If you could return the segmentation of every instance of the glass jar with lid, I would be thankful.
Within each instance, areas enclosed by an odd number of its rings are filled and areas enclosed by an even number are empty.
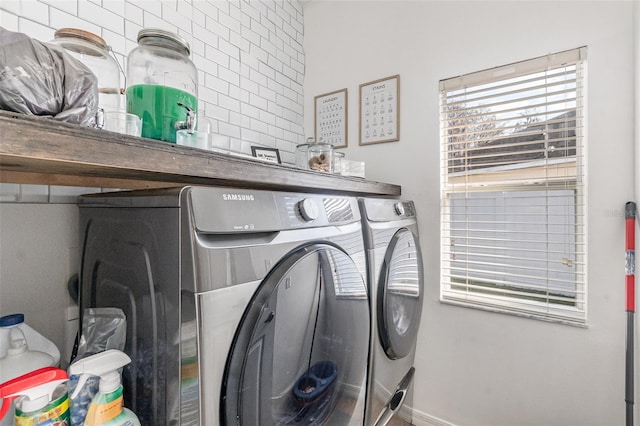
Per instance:
[[[313,137],[309,137],[306,139],[306,143],[302,144],[298,144],[296,147],[295,158],[295,163],[297,167],[304,169],[309,169],[308,158],[308,148],[313,144],[315,144],[315,140]]]
[[[333,145],[328,143],[318,142],[308,146],[307,152],[308,166],[310,170],[312,170],[329,173],[333,173]]]
[[[62,28],[55,31],[54,38],[50,43],[62,47],[72,56],[89,68],[97,77],[99,94],[98,107],[107,112],[112,111],[125,111],[122,101],[124,90],[121,68],[111,54],[111,47],[100,36],[84,30],[73,28]]]
[[[127,74],[128,86],[126,91],[127,105],[127,112],[138,115],[142,120],[142,137],[176,143],[176,131],[187,126],[187,113],[197,117],[197,93],[198,79],[197,70],[190,58],[190,47],[187,41],[179,35],[160,29],[142,29],[138,35],[138,46],[128,54]]]

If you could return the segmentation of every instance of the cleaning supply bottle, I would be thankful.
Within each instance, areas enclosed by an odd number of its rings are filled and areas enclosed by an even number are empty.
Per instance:
[[[79,361],[80,364],[89,359],[90,365],[86,367],[77,366],[78,369],[93,369],[100,378],[99,391],[93,398],[88,411],[85,421],[85,426],[140,426],[139,418],[130,410],[124,407],[123,402],[123,388],[121,382],[121,377],[118,370],[131,362],[131,359],[125,354],[118,350],[112,349],[100,353]]]
[[[23,314],[18,313],[0,317],[0,384],[4,382],[41,367],[54,366],[59,366],[60,358],[60,353],[56,345],[25,323]]]
[[[6,351],[6,356],[0,358],[0,384],[9,380],[43,367],[54,366],[54,359],[51,355],[41,351],[35,350],[30,350],[23,332],[19,327],[10,328],[9,337],[9,346]]]
[[[32,426],[60,424],[69,424],[69,403],[66,386],[67,374],[64,370],[53,367],[44,367],[0,384],[0,396],[2,404],[0,411],[0,425],[13,424],[17,426]],[[11,409],[15,409],[14,416],[10,414]],[[15,407],[12,405],[15,399]]]
[[[68,389],[71,402],[71,426],[81,426],[83,425],[93,398],[99,391],[100,376],[113,371],[114,356],[120,358],[123,363],[128,363],[128,359],[124,353],[115,354],[110,351],[104,351],[96,354],[79,359],[72,363],[68,369],[69,375]],[[110,362],[104,362],[110,359],[113,360]]]

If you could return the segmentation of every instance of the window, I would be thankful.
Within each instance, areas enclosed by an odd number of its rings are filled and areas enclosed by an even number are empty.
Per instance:
[[[442,256],[441,300],[445,302],[575,324],[586,324],[586,285],[584,157],[584,82],[586,47],[440,81]]]

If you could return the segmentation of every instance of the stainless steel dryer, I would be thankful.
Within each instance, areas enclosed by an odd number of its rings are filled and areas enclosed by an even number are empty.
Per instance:
[[[363,224],[369,280],[368,286],[374,327],[371,338],[370,366],[366,419],[366,425],[396,425],[411,424],[412,390],[416,339],[420,322],[424,294],[422,261],[419,245],[415,208],[413,202],[382,199],[365,198],[359,200]]]
[[[81,311],[91,307],[120,307],[127,315],[127,341],[125,350],[134,362],[124,370],[125,403],[148,425],[362,425],[364,421],[370,316],[366,287],[366,262],[357,199],[348,197],[203,187],[187,187],[170,189],[121,192],[81,197],[80,212],[83,241],[80,302]]]

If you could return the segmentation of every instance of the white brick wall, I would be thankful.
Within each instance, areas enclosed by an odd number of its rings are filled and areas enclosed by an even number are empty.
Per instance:
[[[304,66],[302,6],[297,0],[21,0],[0,0],[0,25],[9,30],[22,32],[41,41],[52,40],[56,29],[64,27],[80,28],[100,35],[111,45],[119,61],[126,67],[126,56],[137,44],[137,34],[140,29],[154,27],[176,32],[189,41],[192,51],[191,57],[199,71],[199,108],[211,123],[213,132],[230,138],[231,148],[250,155],[250,145],[260,145],[279,148],[283,162],[294,163],[295,146],[304,142],[303,123],[303,88]],[[0,183],[0,201],[21,198],[3,195],[4,190],[19,187]]]

